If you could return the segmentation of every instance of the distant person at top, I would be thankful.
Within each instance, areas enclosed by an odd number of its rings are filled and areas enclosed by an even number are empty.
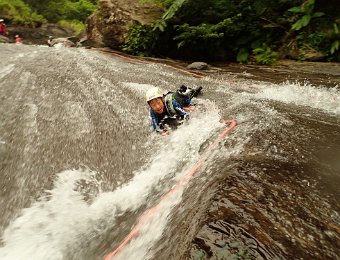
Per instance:
[[[6,27],[6,26],[3,19],[0,19],[0,35],[7,36],[8,34]]]
[[[47,41],[48,46],[51,47],[52,47],[52,45],[53,37],[51,36],[50,35]]]
[[[18,44],[22,44],[23,42],[22,38],[19,37],[19,35],[15,35],[15,42]]]

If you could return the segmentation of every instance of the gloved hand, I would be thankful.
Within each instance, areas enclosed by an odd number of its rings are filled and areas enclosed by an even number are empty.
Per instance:
[[[165,130],[162,128],[161,128],[158,124],[155,130],[157,133],[161,133]]]
[[[186,113],[183,117],[183,121],[184,120],[188,121],[190,118],[190,116],[188,112],[187,115]]]

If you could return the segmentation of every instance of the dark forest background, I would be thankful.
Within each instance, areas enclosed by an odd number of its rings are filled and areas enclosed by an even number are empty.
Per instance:
[[[162,17],[152,25],[134,25],[130,28],[129,36],[121,49],[130,54],[146,56],[162,56],[186,59],[217,60],[231,60],[241,62],[252,62],[269,65],[274,63],[281,58],[290,58],[298,60],[313,60],[334,61],[340,61],[340,0],[334,0],[173,0],[144,0],[162,5],[166,10]],[[84,24],[88,16],[96,11],[96,0],[45,0],[43,5],[39,0],[0,0],[0,13],[11,17],[13,23],[34,27],[47,22],[73,27],[78,32],[84,30]]]

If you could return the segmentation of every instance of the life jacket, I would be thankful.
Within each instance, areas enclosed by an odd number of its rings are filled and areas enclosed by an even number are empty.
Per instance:
[[[177,115],[177,113],[172,103],[173,97],[174,97],[174,93],[173,92],[169,92],[165,95],[164,102],[166,111],[168,115],[168,116],[172,117]]]
[[[19,37],[15,39],[16,43],[22,43],[22,38]]]

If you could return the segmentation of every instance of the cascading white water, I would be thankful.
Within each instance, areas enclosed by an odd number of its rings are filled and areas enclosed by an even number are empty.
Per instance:
[[[310,84],[304,83],[306,84],[293,83],[287,82],[279,85],[275,85],[265,88],[255,95],[256,98],[261,98],[278,101],[285,103],[298,105],[303,106],[307,106],[318,109],[322,110],[329,113],[340,114],[340,89],[337,87],[332,88],[328,88],[316,87]]]
[[[48,191],[48,195],[41,198],[29,208],[23,210],[18,218],[12,222],[5,232],[3,238],[5,246],[0,249],[0,259],[25,259],[29,258],[40,259],[64,259],[72,255],[71,251],[85,250],[78,246],[80,242],[91,238],[92,232],[96,232],[95,228],[103,221],[108,218],[111,225],[115,225],[116,214],[121,215],[128,210],[135,210],[146,202],[150,195],[151,190],[157,185],[162,186],[162,179],[167,178],[167,181],[174,182],[198,161],[200,145],[223,125],[219,120],[218,110],[213,105],[208,103],[209,110],[194,116],[189,123],[183,126],[169,136],[161,139],[157,136],[151,138],[151,142],[155,142],[153,155],[143,171],[136,172],[132,180],[111,192],[100,192],[90,205],[86,203],[81,193],[75,190],[77,181],[82,180],[89,182],[96,181],[92,177],[97,173],[90,171],[70,170],[59,173],[52,190]],[[182,190],[180,189],[172,199],[164,203],[155,217],[151,218],[152,222],[142,229],[138,241],[129,246],[125,258],[134,259],[136,255],[142,258],[148,251],[153,242],[158,240],[167,222],[167,217],[174,205],[179,204]],[[168,185],[166,185],[157,196],[167,192]],[[125,85],[135,88],[137,84],[125,83]],[[179,166],[181,170],[177,171]]]

